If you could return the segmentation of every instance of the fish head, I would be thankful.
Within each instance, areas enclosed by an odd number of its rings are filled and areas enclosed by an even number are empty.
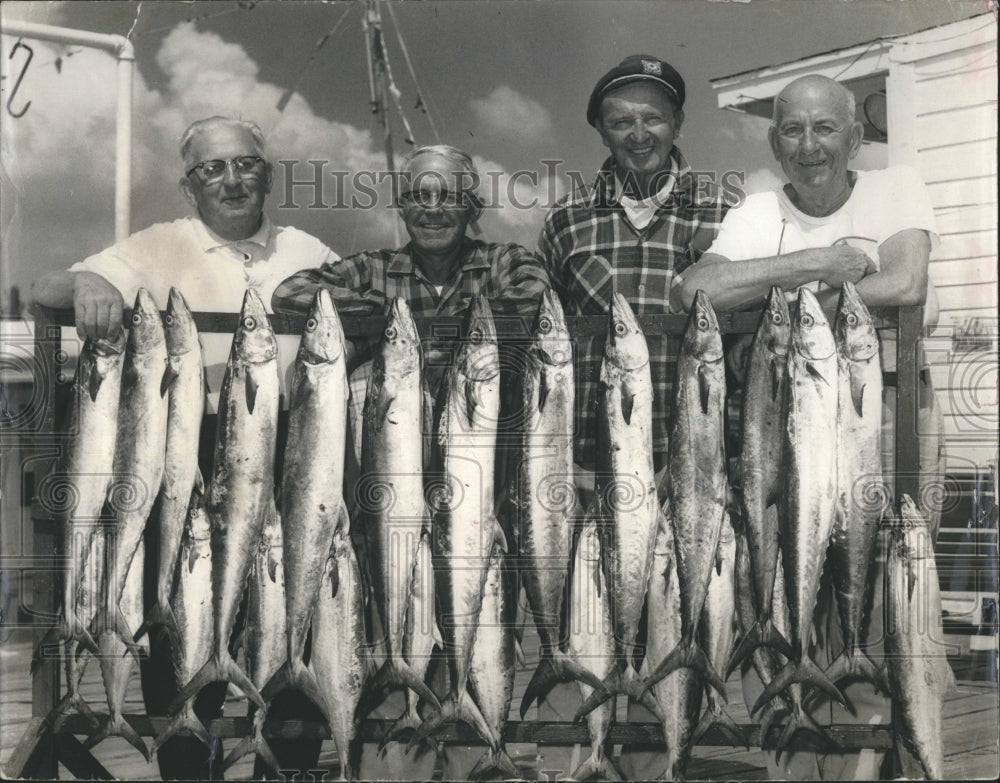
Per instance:
[[[421,338],[407,302],[405,298],[397,296],[391,301],[382,337],[379,355],[382,361],[395,367],[404,375],[419,371]]]
[[[308,364],[333,364],[344,355],[344,332],[332,297],[327,289],[319,288],[315,294],[304,325],[298,352],[298,360]]]
[[[545,363],[554,366],[563,366],[572,361],[572,344],[563,309],[553,290],[549,287],[543,294],[533,331],[533,345],[538,356]]]
[[[105,338],[88,338],[81,352],[90,353],[97,357],[113,359],[122,355],[125,349],[127,340],[125,331],[120,327],[115,334]]]
[[[193,316],[182,293],[175,287],[170,287],[167,309],[164,318],[164,324],[168,353],[172,355],[182,355],[200,348],[198,333]]]
[[[781,357],[787,356],[791,337],[791,324],[788,304],[783,290],[778,286],[772,286],[764,308],[755,338],[755,344],[768,353]]]
[[[199,490],[194,489],[188,509],[185,525],[189,539],[195,540],[203,540],[210,537],[210,518],[204,506],[204,496]]]
[[[161,316],[154,300],[146,289],[140,288],[137,293],[129,321],[129,331],[127,341],[130,350],[137,354],[143,354],[156,349],[165,345],[165,335]]]
[[[234,338],[231,356],[251,364],[262,364],[275,359],[277,355],[277,347],[274,333],[267,316],[263,302],[255,289],[249,287],[245,293],[239,321]]]
[[[649,355],[646,340],[635,315],[624,295],[616,292],[613,297],[609,313],[609,325],[605,347],[605,359],[611,363],[626,371],[636,370],[648,364]]]
[[[899,514],[889,522],[889,529],[893,548],[898,556],[906,560],[922,559],[931,555],[933,551],[933,545],[930,539],[930,529],[927,519],[910,496],[904,493],[901,497],[899,507]]]
[[[499,372],[499,363],[497,333],[488,300],[483,296],[476,296],[469,307],[463,331],[465,338],[456,357],[456,366],[461,374],[470,380],[479,382],[493,379]]]
[[[815,296],[807,287],[799,287],[798,292],[797,305],[791,328],[792,345],[797,354],[808,360],[820,360],[828,358],[835,353],[835,345],[833,335],[826,315]]]
[[[601,544],[599,528],[594,521],[589,521],[582,529],[579,535],[577,546],[578,556],[582,561],[592,563],[601,561]]]
[[[697,290],[684,333],[682,350],[689,355],[695,357],[704,362],[716,362],[722,360],[723,356],[721,333],[717,317],[709,297],[701,290]]]
[[[840,354],[846,358],[856,361],[865,361],[876,355],[879,349],[878,339],[871,314],[852,283],[846,280],[842,287],[837,309],[834,327],[835,337]]]

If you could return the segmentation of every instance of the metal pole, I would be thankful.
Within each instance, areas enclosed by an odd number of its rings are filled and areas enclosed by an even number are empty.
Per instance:
[[[133,44],[122,35],[97,33],[69,28],[25,22],[12,21],[3,23],[2,33],[21,37],[67,44],[75,44],[108,51],[116,57],[118,74],[116,132],[115,226],[115,240],[121,240],[128,236],[130,229],[132,90],[135,54]]]

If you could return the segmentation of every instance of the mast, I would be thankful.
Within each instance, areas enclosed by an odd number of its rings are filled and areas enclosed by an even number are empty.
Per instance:
[[[379,0],[365,0],[365,13],[363,23],[369,67],[370,99],[371,109],[377,123],[383,127],[384,133],[383,139],[388,171],[393,174],[396,170],[394,158],[388,100],[389,92],[389,83],[388,68],[384,44],[382,22]],[[398,221],[393,221],[394,245],[398,247],[400,242]]]

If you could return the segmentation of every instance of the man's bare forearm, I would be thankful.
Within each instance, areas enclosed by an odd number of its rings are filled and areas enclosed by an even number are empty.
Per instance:
[[[781,256],[753,259],[742,261],[731,261],[721,256],[707,255],[685,274],[681,294],[685,311],[690,308],[697,290],[704,290],[716,308],[722,310],[736,310],[764,300],[774,284],[787,289],[792,289],[817,279],[817,271],[811,262],[812,258],[810,251],[800,251]]]
[[[74,298],[75,273],[64,270],[60,270],[46,275],[34,282],[31,291],[32,300],[47,307],[62,309],[73,308]]]

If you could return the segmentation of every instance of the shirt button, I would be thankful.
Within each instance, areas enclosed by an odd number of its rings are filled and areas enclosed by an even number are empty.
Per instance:
[[[638,290],[641,292],[644,292],[646,287],[645,284],[639,284],[638,286]]]

